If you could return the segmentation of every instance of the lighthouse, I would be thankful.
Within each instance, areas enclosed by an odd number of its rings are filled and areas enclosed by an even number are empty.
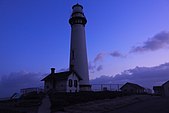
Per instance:
[[[71,16],[69,20],[69,24],[71,25],[71,35],[70,52],[70,59],[69,70],[74,70],[82,79],[79,84],[80,90],[81,91],[90,91],[91,89],[91,85],[89,84],[89,80],[88,63],[87,56],[86,41],[85,30],[85,26],[87,22],[87,20],[83,12],[83,6],[78,4],[77,4],[73,6],[72,9],[73,10]]]

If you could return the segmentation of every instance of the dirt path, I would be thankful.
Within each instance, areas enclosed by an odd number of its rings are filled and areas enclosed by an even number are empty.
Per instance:
[[[42,100],[42,104],[39,106],[38,113],[51,113],[50,107],[51,105],[50,100],[48,96],[47,96]]]
[[[55,112],[58,113],[169,113],[169,99],[167,98],[158,97],[150,96],[143,96],[139,95],[137,96],[119,97],[120,98],[110,99],[96,101],[80,104],[75,105],[67,107],[66,107],[64,112]]]

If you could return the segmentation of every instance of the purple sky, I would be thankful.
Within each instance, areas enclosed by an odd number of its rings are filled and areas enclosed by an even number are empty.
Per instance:
[[[30,73],[35,73],[41,75],[45,73],[49,73],[51,67],[55,67],[57,71],[67,69],[69,64],[70,29],[68,21],[72,10],[71,7],[78,2],[84,7],[84,12],[88,21],[86,28],[86,34],[88,55],[90,74],[91,79],[98,77],[102,75],[112,76],[119,74],[125,70],[132,69],[137,66],[142,67],[152,67],[169,62],[169,22],[168,24],[169,16],[169,0],[100,0],[59,0],[53,0],[49,1],[41,0],[0,0],[0,80],[5,77],[11,75],[11,73],[17,73],[21,72]]]

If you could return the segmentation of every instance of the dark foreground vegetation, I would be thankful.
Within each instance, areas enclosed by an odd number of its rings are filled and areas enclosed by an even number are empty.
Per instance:
[[[96,100],[111,99],[122,96],[123,96],[127,95],[122,93],[123,92],[111,91],[107,91],[103,92],[103,91],[101,92],[87,92],[71,93],[53,93],[49,94],[51,102],[51,108],[52,112],[57,111],[64,111],[64,107],[76,104],[83,103]]]
[[[39,93],[34,92],[24,95],[23,94],[20,98],[16,99],[12,99],[8,100],[0,101],[0,113],[28,113],[32,111],[36,111],[38,107],[41,103],[41,101],[44,96],[44,94],[43,93]]]
[[[50,98],[51,104],[51,112],[60,111],[64,111],[64,107],[66,107],[72,105],[83,103],[91,101],[107,99],[112,99],[118,97],[126,96],[132,94],[125,94],[121,92],[117,91],[102,91],[98,92],[88,92],[70,93],[59,93],[57,92],[48,94]],[[47,94],[41,93],[31,92],[33,93],[31,93],[24,95],[17,99],[13,99],[2,101],[0,101],[0,113],[37,113],[38,109],[38,108],[41,104],[42,100],[45,96]]]

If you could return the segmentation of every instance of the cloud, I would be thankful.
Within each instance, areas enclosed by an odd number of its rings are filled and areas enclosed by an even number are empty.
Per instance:
[[[153,51],[161,49],[169,46],[169,32],[161,31],[163,32],[161,32],[150,38],[146,41],[140,46],[133,47],[130,52],[132,53],[135,52],[140,52],[149,51]]]
[[[94,59],[94,63],[99,62],[97,61],[102,61],[104,58],[106,54],[104,53],[99,53],[99,55],[98,53]]]
[[[108,52],[104,52],[98,53],[94,59],[94,63],[101,61],[103,61],[103,60],[106,56],[117,57],[123,57],[125,55],[123,55],[118,51],[114,51],[109,53]]]
[[[95,71],[101,71],[103,68],[103,66],[101,65],[98,66],[98,64],[101,60],[102,62],[106,55],[106,53],[101,52],[103,53],[98,53],[94,59],[93,61],[89,61],[88,66],[90,73],[95,73]]]
[[[94,63],[90,62],[88,64],[88,68],[91,73],[94,73],[95,71],[96,65]]]
[[[105,57],[109,56],[114,57],[124,57],[124,54],[123,56],[120,52],[116,51],[113,51],[115,52],[108,52],[110,53],[106,52],[101,52],[97,54],[93,61],[91,61],[88,63],[89,65],[88,64],[89,70],[92,74],[93,73],[96,71],[100,71],[103,70],[103,65],[98,65],[99,63],[105,59]]]
[[[19,93],[20,89],[30,87],[39,87],[43,85],[43,81],[42,83],[41,80],[44,76],[44,74],[39,73],[35,73],[20,71],[22,72],[17,72],[11,73],[8,75],[2,75],[0,79],[0,88],[1,94],[0,92],[0,97],[9,96],[10,96],[14,93],[16,92]]]
[[[103,68],[102,64],[101,66],[100,64],[97,68],[97,71],[101,71]]]
[[[118,74],[114,76],[107,76],[105,75],[95,79],[91,80],[91,83],[94,84],[102,84],[106,83],[117,84],[125,84],[126,82],[130,82],[139,84],[143,86],[143,87],[152,88],[152,87],[157,85],[161,85],[165,82],[169,80],[169,63],[165,63],[158,66],[152,67],[137,67],[133,69],[130,69],[125,71],[120,74]]]
[[[149,51],[153,51],[161,49],[167,47],[169,47],[169,32],[163,31],[159,33],[150,38],[141,45],[140,46],[136,46],[131,49],[129,53],[142,52]],[[100,67],[97,65],[107,57],[109,56],[119,58],[124,58],[127,56],[125,55],[124,55],[118,51],[114,51],[112,52],[101,52],[97,54],[93,61],[94,62],[91,62],[89,66],[92,71],[90,72],[94,73],[96,71],[100,71],[100,68],[102,71],[103,67],[100,66]]]
[[[125,55],[123,55],[119,52],[117,51],[113,51],[115,52],[109,53],[110,56],[115,57],[123,57]]]

